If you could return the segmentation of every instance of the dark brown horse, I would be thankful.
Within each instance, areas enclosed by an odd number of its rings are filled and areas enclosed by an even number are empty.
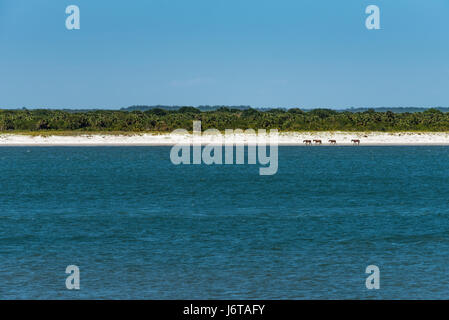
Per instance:
[[[316,139],[312,141],[316,144],[322,144],[322,140],[318,140]]]
[[[354,145],[360,145],[360,140],[358,139],[352,139],[351,142],[353,142]]]
[[[303,144],[304,143],[307,145],[311,145],[312,143],[312,141],[310,140],[303,140]]]
[[[337,143],[336,140],[329,140],[329,142],[331,145],[335,145]]]

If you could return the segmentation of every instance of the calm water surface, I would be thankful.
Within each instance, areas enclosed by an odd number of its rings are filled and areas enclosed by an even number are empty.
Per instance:
[[[281,147],[279,151],[279,170],[275,176],[258,176],[258,165],[206,166],[174,166],[169,160],[170,147],[1,147],[0,155],[0,298],[56,298],[205,299],[209,298],[248,299],[302,299],[306,298],[347,299],[449,298],[449,147]],[[81,269],[81,291],[70,291],[65,288],[65,268],[73,263]],[[367,290],[365,268],[371,264],[379,266],[381,273],[381,290]]]

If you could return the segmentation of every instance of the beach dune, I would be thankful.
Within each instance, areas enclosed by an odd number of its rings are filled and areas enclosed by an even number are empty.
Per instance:
[[[37,136],[22,134],[10,134],[4,133],[0,135],[0,146],[108,146],[119,145],[128,146],[158,146],[180,144],[189,144],[192,142],[190,134],[163,134],[151,133],[137,134],[133,135],[128,133],[123,135],[117,134],[104,134],[54,135]],[[280,132],[277,140],[279,145],[295,145],[304,146],[303,140],[321,140],[323,145],[330,145],[329,140],[336,140],[336,145],[353,145],[351,140],[356,139],[360,140],[360,145],[449,145],[449,132],[399,132],[395,133],[375,132]],[[202,135],[196,141],[202,144],[210,144],[223,142],[226,144],[232,143],[237,144],[253,144],[258,142],[256,135],[242,134],[233,134],[232,140],[226,139],[219,135]]]

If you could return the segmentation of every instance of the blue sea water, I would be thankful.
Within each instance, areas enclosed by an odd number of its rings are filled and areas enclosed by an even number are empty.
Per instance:
[[[279,172],[272,176],[259,176],[259,165],[173,165],[169,158],[170,147],[0,147],[0,298],[5,299],[126,299],[386,299],[449,298],[449,147],[417,147],[279,147]],[[67,290],[65,269],[69,264],[80,267],[81,290]],[[380,290],[367,290],[365,267],[376,264],[380,269]]]

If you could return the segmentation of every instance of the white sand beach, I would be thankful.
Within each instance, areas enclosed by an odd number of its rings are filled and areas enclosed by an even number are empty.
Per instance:
[[[170,134],[144,133],[146,134],[124,135],[100,134],[83,134],[70,136],[66,135],[60,135],[34,136],[22,134],[0,134],[0,146],[150,146],[182,144],[189,144],[193,141],[191,134]],[[321,140],[323,145],[330,145],[329,140],[336,140],[336,145],[354,145],[350,140],[359,139],[361,146],[366,145],[449,145],[449,132],[422,133],[416,132],[388,133],[378,132],[283,132],[278,134],[278,145],[293,145],[304,146],[303,140]],[[243,134],[235,134],[231,136],[217,135],[203,135],[194,140],[203,144],[219,143],[223,141],[224,144],[253,144],[260,140],[255,135]]]

